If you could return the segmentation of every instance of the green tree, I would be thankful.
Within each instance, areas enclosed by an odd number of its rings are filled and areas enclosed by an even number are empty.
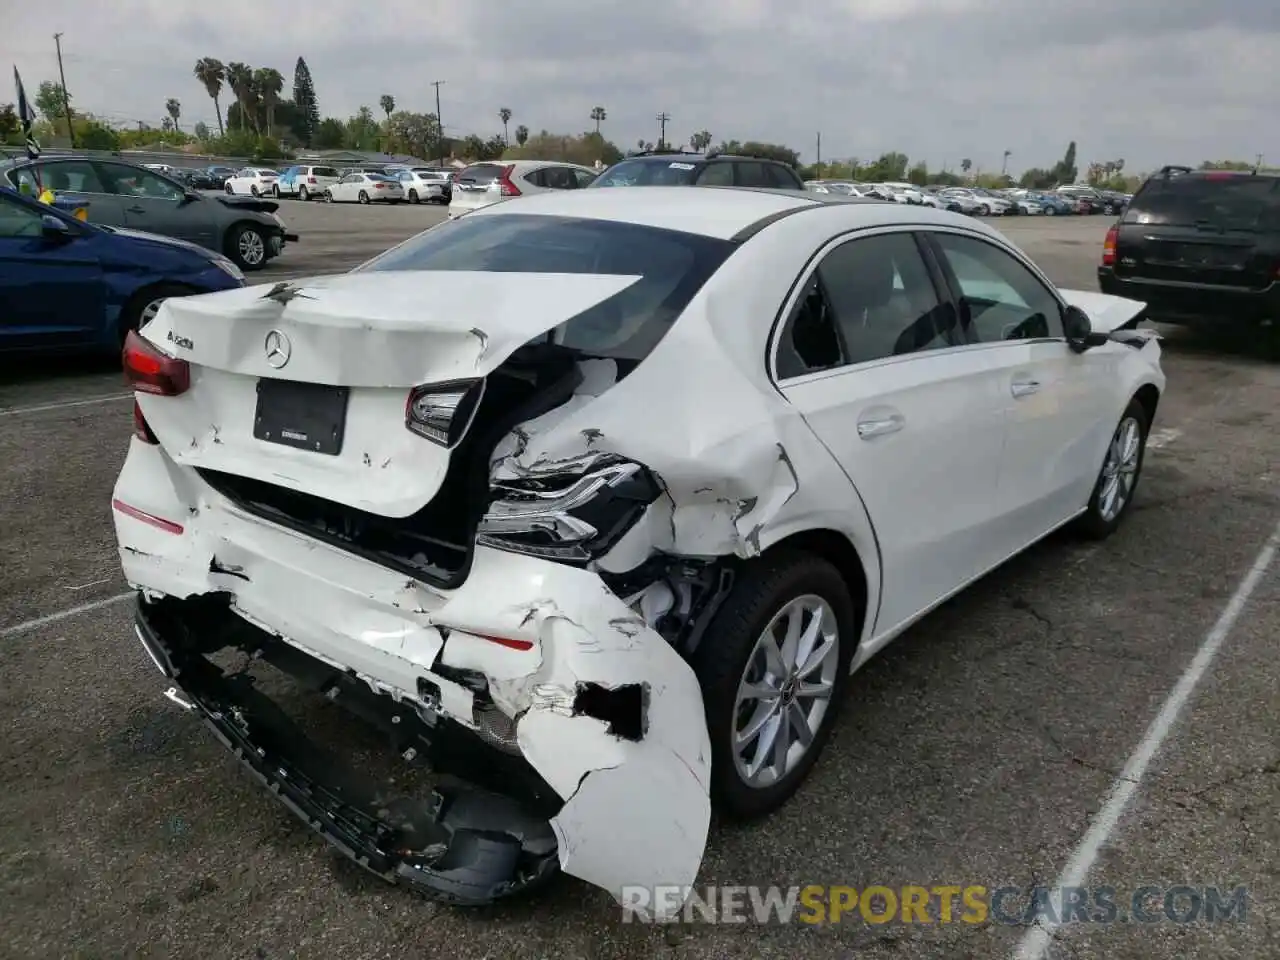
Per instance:
[[[734,140],[721,142],[717,152],[735,154],[743,154],[760,156],[798,167],[799,156],[798,152],[782,145],[762,142],[751,141],[741,142]]]
[[[504,144],[509,144],[508,129],[509,122],[513,115],[511,109],[507,107],[502,107],[499,111],[499,116],[503,126],[503,140]]]
[[[898,152],[893,152],[882,155],[860,173],[870,182],[902,181],[906,178],[909,159],[905,154]]]
[[[346,138],[346,128],[342,121],[335,118],[330,117],[322,120],[317,127],[313,140],[312,146],[317,149],[330,150],[343,148]]]
[[[415,157],[426,159],[433,155],[437,146],[438,125],[434,114],[423,114],[404,111],[398,111],[387,120],[387,129],[390,141],[387,145]]]
[[[221,61],[215,58],[205,57],[196,62],[194,69],[194,75],[204,87],[208,96],[213,100],[219,128],[219,135],[224,136],[225,132],[219,98],[227,75],[227,69]]]
[[[239,129],[244,132],[251,123],[256,128],[254,109],[253,70],[244,62],[230,62],[226,68],[226,81],[236,100],[236,104],[239,108]],[[229,107],[227,116],[228,126],[232,126],[231,121],[231,111]]]
[[[522,124],[516,128],[515,135],[516,141],[519,147],[523,148],[528,141],[530,134],[529,128]]]
[[[87,118],[83,124],[77,125],[76,136],[77,146],[85,150],[115,151],[121,149],[121,142],[120,137],[116,131],[93,118]]]
[[[296,61],[293,84],[293,101],[295,105],[294,117],[290,127],[295,137],[308,148],[312,146],[321,120],[313,80],[304,58],[300,56]]]
[[[929,175],[927,166],[923,161],[919,161],[911,167],[907,174],[907,180],[914,185],[923,186],[929,182]]]
[[[370,107],[362,105],[354,116],[349,119],[346,125],[347,131],[344,145],[351,149],[364,151],[378,149],[379,129]]]
[[[276,110],[281,102],[281,95],[284,85],[284,79],[281,73],[273,68],[258,68],[253,75],[253,88],[265,127],[267,136],[272,138],[276,115]]]
[[[690,147],[696,151],[703,151],[707,150],[711,143],[713,138],[711,133],[705,129],[693,134],[690,139]]]
[[[175,131],[181,132],[179,123],[181,112],[181,105],[178,99],[170,97],[166,101],[165,108]]]
[[[204,142],[212,139],[208,125],[202,121],[198,121],[193,128],[193,134],[197,140]]]
[[[967,175],[973,166],[971,158],[963,158],[961,161],[961,169],[963,173]]]
[[[507,159],[543,159],[574,163],[590,167],[598,160],[607,165],[618,161],[624,156],[618,147],[592,130],[577,136],[557,134],[544,130],[536,135],[529,137],[523,145],[507,150],[502,156]]]
[[[1071,141],[1068,146],[1063,159],[1052,169],[1058,184],[1067,184],[1074,183],[1078,177],[1079,172],[1076,162],[1077,146],[1075,141]]]
[[[41,81],[33,98],[34,106],[43,117],[48,120],[55,131],[61,129],[66,130],[66,116],[69,100],[62,85],[51,81]],[[75,111],[71,111],[73,118]]]
[[[604,106],[599,105],[594,106],[590,114],[590,119],[595,122],[595,132],[599,135],[601,123],[607,119],[607,112]]]
[[[387,94],[383,94],[380,98],[380,105],[388,120],[389,120],[396,107],[396,102],[394,96]]]
[[[20,128],[20,121],[17,114],[15,104],[11,103],[0,104],[0,142],[4,142],[17,134]]]

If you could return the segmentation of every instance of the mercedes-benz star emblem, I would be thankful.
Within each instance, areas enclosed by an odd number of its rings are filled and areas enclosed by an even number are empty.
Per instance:
[[[276,370],[285,366],[290,360],[292,347],[291,342],[285,334],[278,330],[271,330],[266,336],[264,344],[267,364]]]

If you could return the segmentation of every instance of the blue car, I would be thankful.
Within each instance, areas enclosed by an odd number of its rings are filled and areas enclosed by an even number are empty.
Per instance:
[[[244,275],[234,263],[220,254],[182,240],[84,222],[65,212],[0,186],[0,354],[33,351],[91,351],[118,352],[128,331],[150,321],[165,298],[216,291],[244,286]]]

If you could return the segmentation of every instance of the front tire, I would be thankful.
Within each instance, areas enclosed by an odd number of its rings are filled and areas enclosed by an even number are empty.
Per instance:
[[[1101,540],[1111,535],[1118,527],[1130,510],[1138,484],[1145,456],[1145,450],[1150,424],[1146,410],[1136,398],[1130,400],[1116,428],[1108,445],[1097,481],[1085,512],[1077,522],[1078,531],[1088,539]]]
[[[1056,215],[1056,210],[1051,206],[1046,206],[1043,213],[1047,216],[1052,216]]]
[[[410,203],[415,205],[419,203],[419,196],[416,189],[411,189],[408,194],[408,199]]]
[[[256,198],[260,196],[260,191],[256,185],[252,185],[250,188],[250,192],[252,196]]]
[[[716,806],[731,817],[755,818],[776,810],[794,794],[817,761],[833,727],[857,639],[857,611],[842,577],[833,565],[817,556],[787,551],[756,561],[745,569],[700,642],[692,663],[701,683],[712,753],[711,792]]]
[[[262,269],[268,258],[267,240],[261,229],[255,225],[246,223],[236,226],[227,237],[226,254],[244,271],[254,271]]]
[[[326,190],[324,193],[324,201],[327,203],[334,203],[334,198],[330,190]]]
[[[153,319],[161,303],[168,298],[188,295],[198,292],[194,289],[180,284],[162,283],[136,292],[121,310],[118,323],[118,334],[119,346],[123,347],[124,339],[130,331],[139,330]]]
[[[230,183],[224,183],[224,189],[225,193],[229,195],[234,195],[234,189]]]

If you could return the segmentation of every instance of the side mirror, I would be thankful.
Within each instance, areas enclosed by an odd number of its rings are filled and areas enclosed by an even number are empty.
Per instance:
[[[44,240],[55,243],[64,243],[74,238],[75,234],[72,228],[64,221],[57,217],[49,215],[43,215],[41,219],[41,235]]]
[[[1063,321],[1064,331],[1068,344],[1072,350],[1078,353],[1082,353],[1090,348],[1100,346],[1109,341],[1107,334],[1093,331],[1091,321],[1087,313],[1077,306],[1068,305],[1064,312]]]
[[[203,199],[203,197],[200,193],[189,189],[184,191],[183,198],[183,204],[187,203],[199,201]]]

